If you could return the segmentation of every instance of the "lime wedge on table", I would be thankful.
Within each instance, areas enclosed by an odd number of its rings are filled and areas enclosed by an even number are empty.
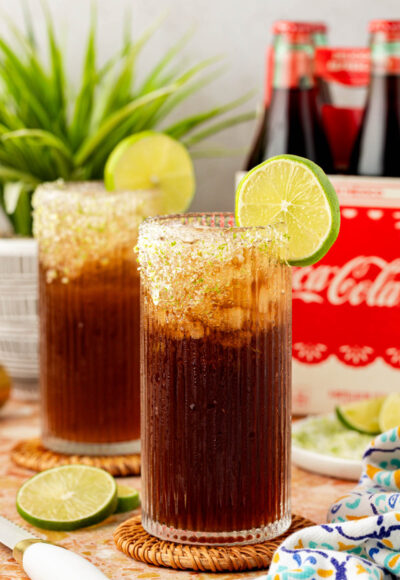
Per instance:
[[[379,416],[379,420],[380,430],[384,432],[390,429],[400,426],[400,393],[394,393],[387,396],[381,408]]]
[[[369,399],[359,402],[336,407],[336,414],[339,421],[346,427],[365,434],[376,435],[381,432],[379,421],[380,412],[386,397],[378,397]]]
[[[340,226],[340,216],[339,203],[333,186],[321,168],[314,163],[304,158],[292,155],[281,155],[269,159],[251,170],[239,183],[236,193],[236,220],[239,226],[265,226],[279,222],[286,223],[289,240],[289,264],[302,266],[313,264],[323,257],[337,238]]]
[[[117,492],[118,502],[116,510],[116,513],[121,513],[134,510],[138,507],[140,503],[140,499],[139,492],[130,486],[118,484],[117,487]]]
[[[105,185],[108,190],[115,190],[160,189],[163,194],[163,213],[169,213],[184,212],[188,207],[193,197],[195,188],[194,170],[191,158],[185,147],[178,141],[162,133],[147,131],[128,136],[118,144],[111,153],[106,163],[104,177]]]
[[[68,465],[50,469],[42,472],[27,480],[20,488],[17,495],[17,509],[21,516],[30,523],[41,528],[53,530],[71,530],[98,523],[113,513],[117,505],[117,486],[113,477],[102,469],[83,465]]]

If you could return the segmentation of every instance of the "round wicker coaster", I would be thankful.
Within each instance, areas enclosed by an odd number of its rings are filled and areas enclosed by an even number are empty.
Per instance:
[[[18,443],[11,451],[11,458],[19,466],[36,471],[42,471],[46,469],[58,466],[70,464],[83,464],[102,468],[114,476],[119,476],[140,475],[141,461],[140,454],[105,456],[66,455],[49,450],[44,447],[39,439],[29,439]]]
[[[258,569],[267,569],[270,565],[273,553],[286,537],[299,530],[316,524],[298,515],[293,515],[291,528],[279,537],[263,543],[244,546],[223,547],[219,546],[196,546],[179,544],[160,540],[148,534],[141,525],[141,517],[137,516],[126,521],[119,525],[114,533],[114,540],[118,548],[126,554],[139,561],[149,564],[183,570],[191,570],[205,572],[235,572]]]

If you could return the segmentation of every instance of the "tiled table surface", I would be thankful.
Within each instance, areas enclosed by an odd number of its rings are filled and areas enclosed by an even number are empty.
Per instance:
[[[32,527],[19,517],[15,507],[15,497],[20,484],[33,473],[18,467],[12,463],[9,457],[9,451],[16,442],[22,439],[37,436],[39,431],[38,404],[10,400],[0,412],[0,513],[19,524],[31,530],[39,537],[53,541],[84,556],[100,568],[110,579],[117,580],[125,578],[137,579],[200,580],[225,580],[258,578],[266,572],[251,572],[235,574],[210,574],[179,571],[157,568],[134,561],[117,550],[113,542],[112,533],[116,526],[132,514],[124,514],[112,516],[102,524],[73,532],[45,532]],[[352,487],[352,483],[309,473],[293,466],[292,479],[293,483],[292,496],[293,511],[318,523],[323,523],[328,506],[336,499]],[[10,551],[0,544],[0,580],[20,579],[27,578],[20,567],[13,559]],[[119,480],[140,489],[140,477],[120,478]]]

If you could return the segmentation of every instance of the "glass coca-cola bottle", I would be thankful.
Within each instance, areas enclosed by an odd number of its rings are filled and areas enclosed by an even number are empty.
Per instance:
[[[327,46],[327,33],[328,29],[326,24],[321,21],[316,22],[309,22],[313,29],[312,36],[313,42],[315,47],[323,47]]]
[[[369,28],[371,35],[370,43],[371,55],[371,75],[367,102],[360,130],[355,143],[351,158],[350,173],[357,175],[400,177],[400,21],[375,20],[370,23]]]
[[[317,95],[317,103],[320,110],[324,105],[328,105],[332,104],[332,99],[329,86],[326,80],[315,74],[315,88]],[[309,24],[311,24],[313,28],[312,38],[315,49],[327,47],[327,25],[323,22],[314,22]]]
[[[313,23],[281,21],[274,23],[274,64],[272,96],[269,106],[265,110],[256,138],[244,168],[248,170],[272,156],[285,153],[296,154],[313,160],[327,172],[331,172],[333,168],[331,153],[319,118],[314,80],[314,62]]]

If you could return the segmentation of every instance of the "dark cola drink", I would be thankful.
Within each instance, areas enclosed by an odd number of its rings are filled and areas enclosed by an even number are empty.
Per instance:
[[[375,20],[370,23],[371,43],[371,77],[367,102],[361,127],[352,152],[350,167],[350,173],[355,175],[400,177],[400,31],[400,21]]]
[[[281,154],[293,154],[305,157],[314,161],[328,173],[334,171],[330,148],[322,125],[317,101],[318,93],[315,83],[314,56],[315,52],[315,43],[314,39],[315,27],[314,23],[283,21],[274,23],[273,70],[271,103],[266,108],[244,169],[249,170],[270,157]]]
[[[326,80],[317,75],[314,69],[314,79],[317,103],[320,112],[325,105],[332,105],[332,97],[329,85]],[[326,24],[323,22],[314,22],[309,24],[311,24],[313,28],[312,38],[314,47],[316,49],[328,46],[327,35],[328,29]]]
[[[40,366],[42,439],[45,446],[60,453],[100,455],[140,452],[140,278],[133,249],[137,241],[138,227],[144,216],[156,213],[158,194],[147,192],[127,192],[109,193],[101,183],[69,183],[58,182],[43,185],[36,191],[34,199],[34,226],[39,245]]]
[[[285,244],[279,233],[272,230],[270,239],[266,241],[265,231],[230,227],[232,216],[205,214],[148,220],[141,226],[139,244],[142,284],[142,521],[146,531],[163,539],[192,544],[239,544],[259,542],[282,533],[289,525],[291,360],[291,271],[282,258]]]

